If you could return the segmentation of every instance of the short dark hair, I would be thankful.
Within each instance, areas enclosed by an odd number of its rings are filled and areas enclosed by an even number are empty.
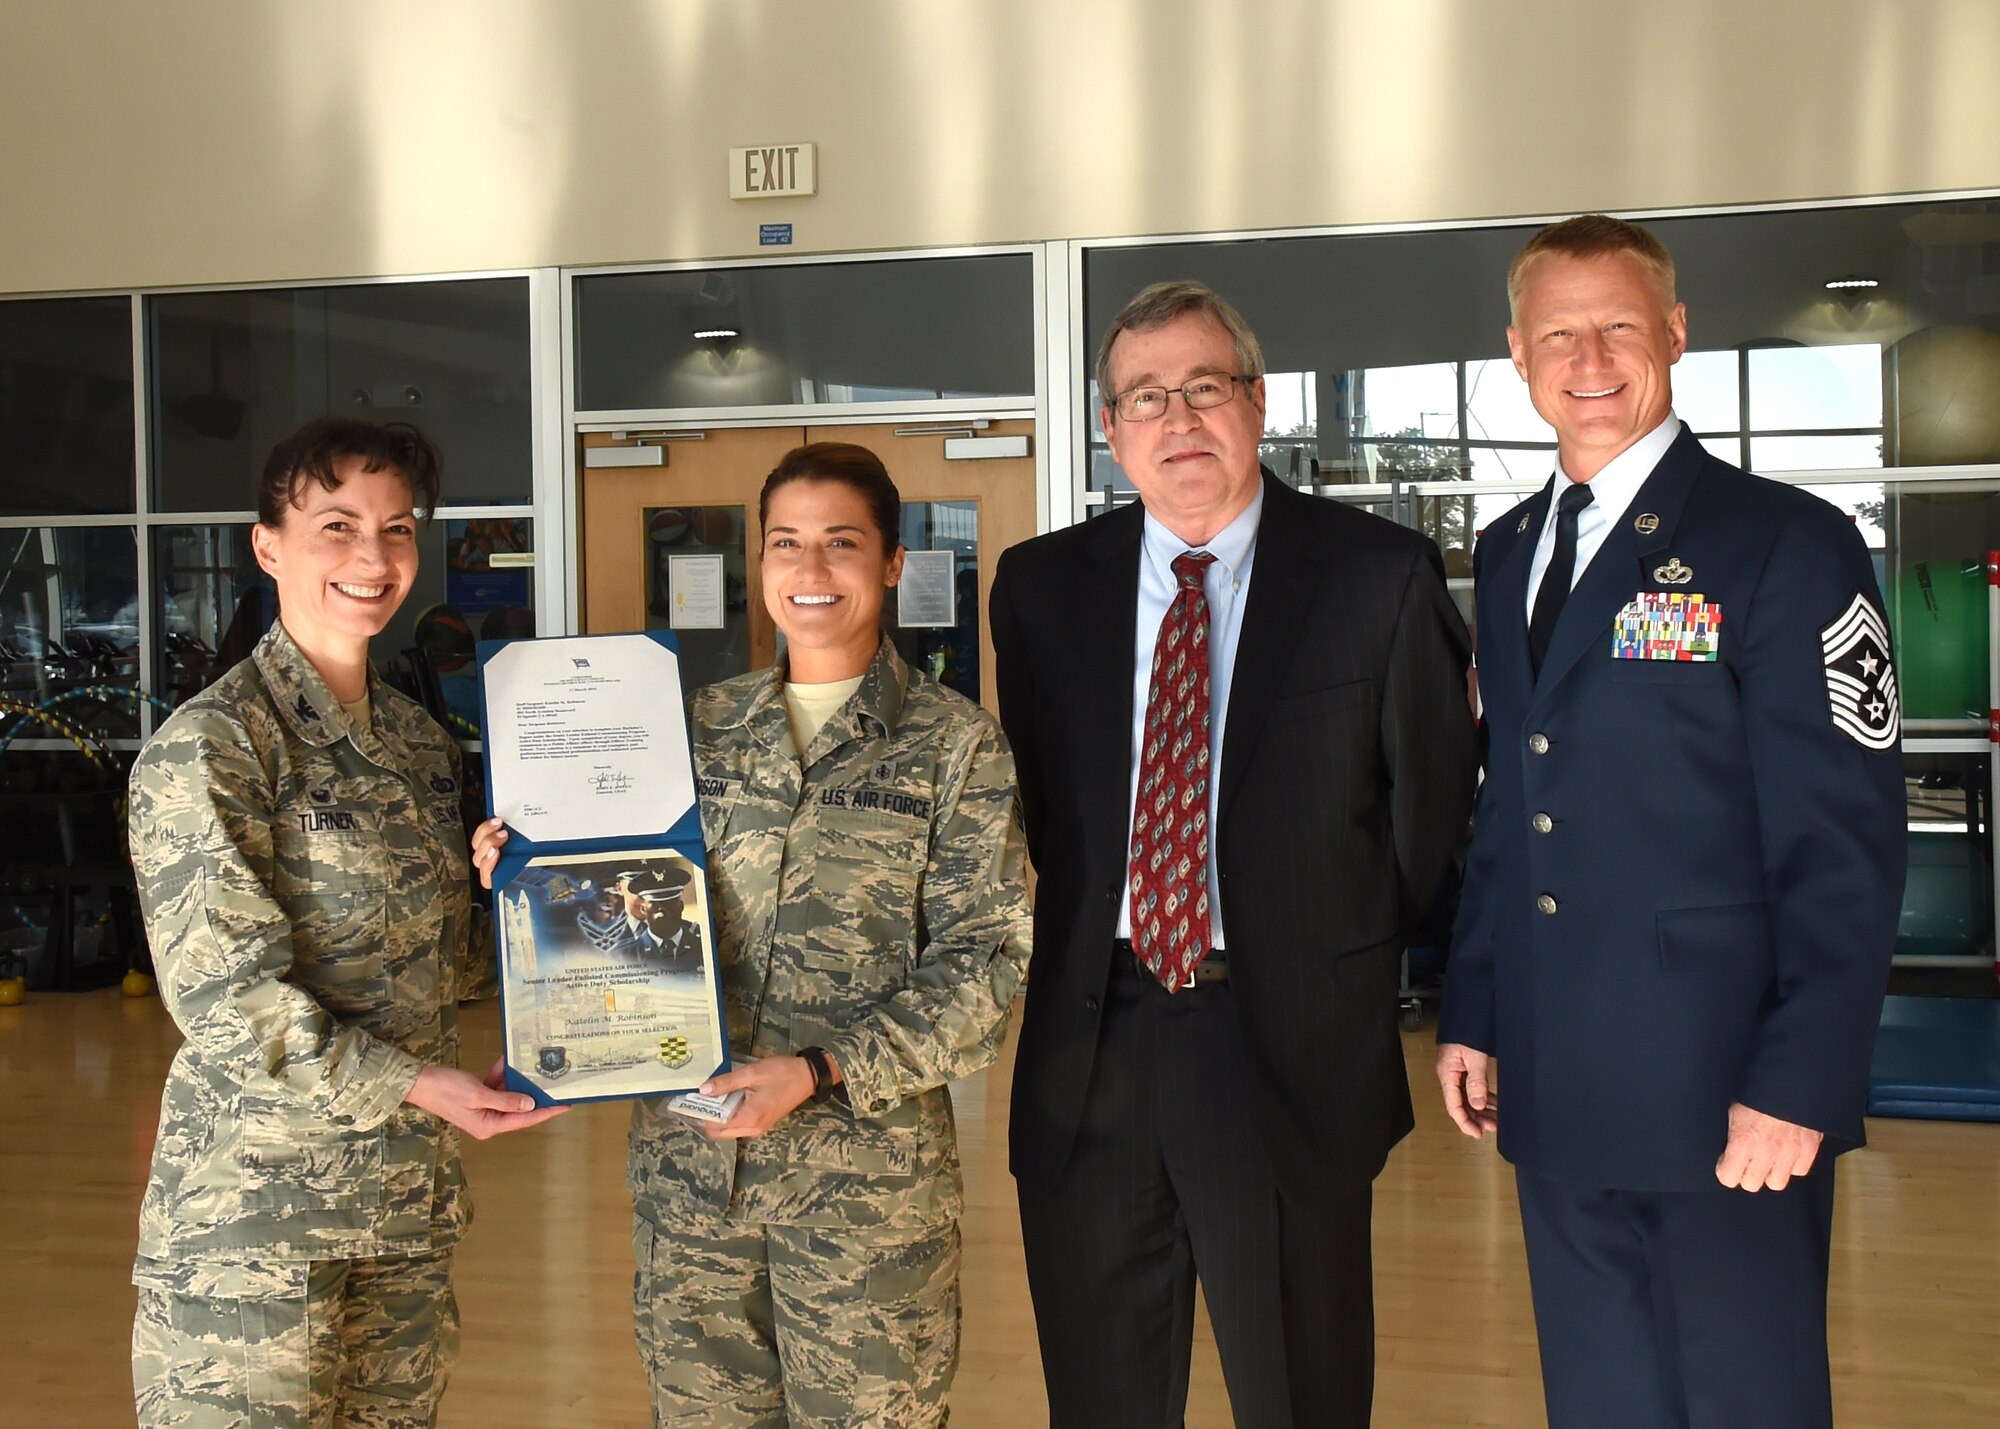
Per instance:
[[[334,464],[350,456],[362,459],[364,471],[395,470],[409,484],[415,509],[428,521],[440,498],[442,455],[437,445],[416,426],[400,420],[379,425],[343,415],[331,414],[312,420],[281,441],[271,451],[258,484],[257,505],[259,522],[274,529],[282,525],[287,511],[296,507],[299,490],[307,479],[315,480],[327,491],[335,490],[341,483]]]
[[[759,495],[759,526],[767,526],[769,507],[774,491],[796,480],[825,480],[845,485],[863,497],[883,538],[885,554],[892,554],[900,545],[900,495],[881,460],[872,450],[857,444],[838,442],[814,442],[787,451],[767,477]]]
[[[1511,321],[1517,321],[1528,268],[1539,258],[1550,255],[1578,258],[1591,258],[1617,253],[1629,253],[1639,259],[1652,274],[1667,309],[1676,303],[1676,271],[1672,256],[1655,234],[1636,223],[1600,214],[1586,214],[1566,219],[1538,230],[1514,257],[1506,279]]]

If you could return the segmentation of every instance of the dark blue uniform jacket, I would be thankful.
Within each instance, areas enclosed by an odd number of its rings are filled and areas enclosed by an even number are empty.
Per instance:
[[[1440,1022],[1440,1036],[1498,1056],[1501,1152],[1548,1179],[1647,1192],[1712,1188],[1731,1101],[1825,1132],[1827,1155],[1860,1144],[1867,1075],[1905,877],[1905,807],[1893,675],[1874,568],[1851,519],[1818,497],[1723,464],[1683,430],[1590,562],[1561,614],[1539,681],[1529,676],[1525,588],[1551,491],[1548,487],[1488,527],[1476,551],[1478,663],[1490,747]],[[1715,662],[1613,658],[1619,613],[1642,591],[1699,594],[1722,608]]]

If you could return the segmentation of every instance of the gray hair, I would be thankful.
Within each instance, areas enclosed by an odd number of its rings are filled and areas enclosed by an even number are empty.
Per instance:
[[[1152,283],[1129,300],[1108,325],[1097,351],[1094,374],[1101,404],[1109,408],[1115,395],[1111,388],[1110,355],[1117,337],[1126,331],[1153,332],[1187,313],[1198,313],[1212,318],[1229,334],[1235,347],[1238,375],[1254,379],[1264,376],[1264,358],[1257,339],[1239,312],[1207,285],[1190,279]]]

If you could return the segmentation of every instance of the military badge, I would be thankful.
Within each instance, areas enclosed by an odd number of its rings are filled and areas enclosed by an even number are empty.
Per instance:
[[[437,794],[449,794],[455,791],[457,785],[450,777],[441,775],[433,777],[430,781],[430,785]]]
[[[1527,531],[1529,524],[1529,516],[1524,514],[1516,528],[1517,534],[1521,534]]]
[[[320,719],[318,713],[304,694],[300,694],[295,705],[295,712],[302,721],[316,722]]]
[[[571,1070],[566,1049],[560,1046],[548,1046],[540,1049],[538,1056],[538,1066],[541,1073],[551,1078],[561,1076]]]
[[[1664,565],[1653,570],[1653,579],[1664,585],[1686,585],[1693,579],[1694,573],[1692,568],[1685,566],[1678,557],[1673,557]]]
[[[1657,531],[1660,525],[1660,518],[1656,513],[1646,512],[1641,514],[1634,520],[1634,528],[1637,533],[1643,535],[1650,535]]]
[[[1636,659],[1710,663],[1718,660],[1722,614],[1719,603],[1709,601],[1699,593],[1641,591],[1621,609],[1615,623],[1612,656],[1616,659]]]
[[[691,1060],[692,1052],[688,1038],[681,1035],[673,1035],[661,1039],[659,1045],[659,1060],[670,1068],[678,1068],[685,1065]]]
[[[332,792],[330,788],[322,787],[309,791],[309,797],[314,803],[323,805],[328,804],[332,801]]]
[[[1858,592],[1841,616],[1822,631],[1823,656],[1831,720],[1835,726],[1865,748],[1884,752],[1897,746],[1901,734],[1899,692],[1889,654],[1890,644],[1885,622],[1873,604]]]

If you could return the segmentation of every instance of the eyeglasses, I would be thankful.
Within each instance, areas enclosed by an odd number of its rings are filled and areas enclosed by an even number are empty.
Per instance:
[[[1258,379],[1235,374],[1217,373],[1196,377],[1178,388],[1155,386],[1135,387],[1117,395],[1111,403],[1121,421],[1140,423],[1160,418],[1167,411],[1171,394],[1177,391],[1190,409],[1201,410],[1213,408],[1227,403],[1235,396],[1236,384],[1248,384]]]

